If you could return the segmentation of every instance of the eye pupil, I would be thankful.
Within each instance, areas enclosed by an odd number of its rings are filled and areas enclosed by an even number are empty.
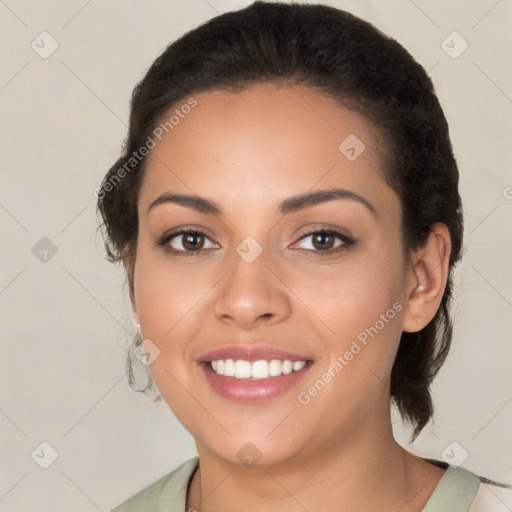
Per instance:
[[[200,234],[192,233],[188,233],[184,235],[183,240],[183,245],[187,250],[192,249],[201,249],[204,244],[204,240]],[[201,238],[201,242],[197,242],[197,238]]]
[[[313,236],[313,245],[320,250],[326,250],[326,246],[324,245],[329,245],[329,249],[331,244],[332,243],[334,238],[331,234],[327,233],[318,233]],[[320,241],[319,247],[317,247],[317,241]],[[327,244],[326,242],[327,239]]]

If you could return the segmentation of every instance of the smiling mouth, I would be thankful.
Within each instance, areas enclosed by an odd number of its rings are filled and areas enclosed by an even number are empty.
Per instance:
[[[271,401],[292,391],[312,368],[314,361],[307,359],[299,359],[297,356],[297,360],[272,358],[273,359],[256,359],[250,360],[237,358],[217,359],[204,359],[199,366],[202,370],[202,374],[213,391],[224,399],[241,403],[253,404]]]
[[[308,364],[312,364],[311,360],[294,361],[277,359],[249,361],[241,359],[217,359],[219,360],[207,361],[206,363],[209,370],[220,376],[229,377],[236,379],[254,381],[278,377],[300,371]]]

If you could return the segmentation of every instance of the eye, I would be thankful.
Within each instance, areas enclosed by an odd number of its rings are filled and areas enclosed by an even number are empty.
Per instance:
[[[205,233],[199,230],[190,228],[183,228],[179,230],[166,234],[157,241],[157,245],[167,252],[177,256],[189,256],[198,255],[217,246],[208,237]],[[299,241],[307,241],[301,249],[307,253],[312,253],[316,256],[326,256],[346,250],[357,242],[346,235],[338,231],[331,229],[317,229],[302,236]]]
[[[346,250],[351,246],[355,244],[355,241],[346,235],[338,231],[330,229],[320,229],[318,230],[312,231],[302,236],[299,241],[305,241],[309,239],[309,242],[305,243],[303,249],[308,253],[313,253],[319,256],[324,256],[340,252]],[[339,242],[335,243],[337,239]]]
[[[216,246],[210,241],[211,245],[208,247],[205,243],[210,240],[204,232],[194,229],[189,229],[185,228],[175,232],[166,234],[157,242],[157,245],[169,252],[185,256],[192,255],[200,253],[205,250]]]

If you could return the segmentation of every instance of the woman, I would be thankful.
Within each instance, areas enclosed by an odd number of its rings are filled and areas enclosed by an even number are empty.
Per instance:
[[[97,202],[104,221],[109,257],[126,267],[134,314],[140,331],[131,358],[144,352],[152,379],[174,414],[195,439],[198,455],[116,508],[116,512],[136,511],[298,511],[468,511],[486,510],[481,479],[465,469],[414,456],[394,440],[389,416],[392,402],[411,425],[416,438],[433,414],[429,386],[448,354],[453,329],[449,313],[453,269],[461,255],[463,221],[456,167],[445,118],[425,70],[397,43],[366,22],[333,7],[255,2],[245,9],[218,16],[171,44],[151,67],[133,94],[128,138],[122,155],[105,177]]]

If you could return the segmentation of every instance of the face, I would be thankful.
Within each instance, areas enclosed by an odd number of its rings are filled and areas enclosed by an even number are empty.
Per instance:
[[[351,443],[388,419],[390,374],[402,330],[403,301],[407,295],[408,271],[402,255],[400,198],[384,183],[380,158],[371,125],[362,116],[305,87],[281,88],[269,84],[251,87],[239,93],[211,91],[195,95],[197,103],[150,152],[138,202],[139,230],[133,274],[134,307],[148,352],[159,353],[149,367],[159,391],[181,423],[194,436],[199,451],[238,464],[247,454],[264,466],[294,461],[330,450],[334,443]],[[229,375],[216,375],[209,360],[230,360],[235,363],[215,363],[218,372],[223,365]],[[209,201],[176,200],[176,193]],[[301,202],[307,194],[318,194]],[[208,354],[221,348],[227,352]]]

